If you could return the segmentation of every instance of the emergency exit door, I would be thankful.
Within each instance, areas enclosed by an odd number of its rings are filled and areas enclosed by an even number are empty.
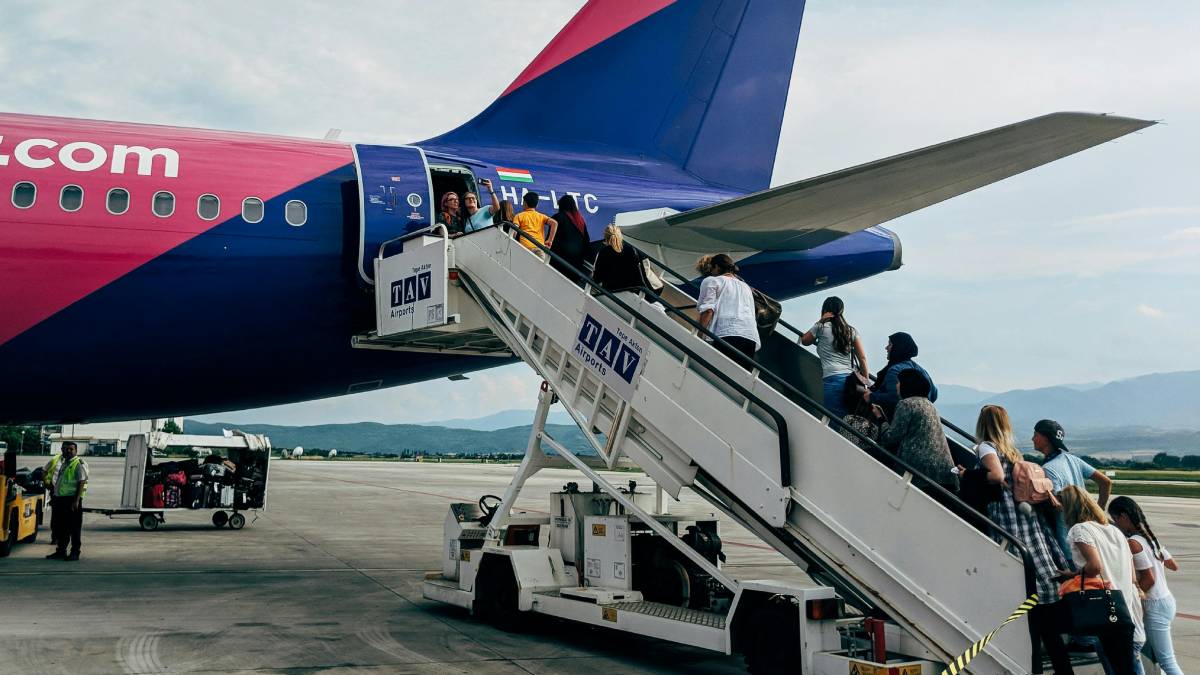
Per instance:
[[[355,144],[353,148],[359,186],[360,231],[359,235],[358,274],[360,281],[368,285],[374,285],[374,269],[373,260],[384,242],[430,226],[433,222],[432,188],[427,163],[421,148],[406,146],[387,146]]]

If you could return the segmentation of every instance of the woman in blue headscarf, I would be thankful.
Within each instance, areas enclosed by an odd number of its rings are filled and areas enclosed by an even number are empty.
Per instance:
[[[913,360],[918,354],[918,346],[909,334],[902,332],[891,334],[886,349],[888,359],[887,365],[877,373],[874,384],[863,396],[864,400],[874,405],[880,406],[888,419],[892,418],[897,404],[901,399],[898,389],[899,376],[902,371],[913,369],[919,371],[930,384],[929,400],[934,403],[937,399],[937,388],[928,372]]]

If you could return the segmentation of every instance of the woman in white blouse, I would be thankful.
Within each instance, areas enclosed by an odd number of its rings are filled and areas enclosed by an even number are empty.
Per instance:
[[[1135,567],[1139,572],[1138,583],[1145,595],[1142,602],[1146,635],[1150,653],[1165,675],[1183,675],[1175,656],[1171,634],[1171,625],[1176,613],[1176,601],[1167,584],[1166,570],[1178,571],[1178,565],[1169,552],[1160,544],[1140,506],[1131,497],[1119,496],[1108,505],[1108,511],[1114,524],[1129,538],[1131,550],[1135,550]]]
[[[749,369],[748,364],[740,362],[733,352],[739,353],[752,361],[760,345],[752,289],[736,275],[739,269],[730,256],[723,254],[701,257],[696,266],[697,271],[706,276],[701,284],[697,306],[700,324],[722,340],[725,344],[716,343],[716,347],[740,365]]]
[[[1083,490],[1075,486],[1066,486],[1060,494],[1065,522],[1069,528],[1067,535],[1073,559],[1087,577],[1099,576],[1115,590],[1120,590],[1134,625],[1114,627],[1097,635],[1114,674],[1122,675],[1136,675],[1138,669],[1135,663],[1145,638],[1139,590],[1135,582],[1135,568],[1130,546],[1124,534],[1116,526],[1111,524],[1103,509]]]

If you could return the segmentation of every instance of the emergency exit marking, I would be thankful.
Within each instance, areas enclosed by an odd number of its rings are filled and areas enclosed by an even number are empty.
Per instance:
[[[616,608],[608,607],[602,607],[602,619],[607,621],[614,622],[618,622],[618,611]]]
[[[592,536],[602,537],[606,536],[606,525],[602,523],[594,523],[592,526]]]

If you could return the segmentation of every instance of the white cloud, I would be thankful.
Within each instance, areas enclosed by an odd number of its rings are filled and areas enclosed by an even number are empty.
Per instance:
[[[1168,233],[1165,238],[1169,240],[1200,240],[1200,227],[1188,227]]]
[[[1162,318],[1166,315],[1163,310],[1144,304],[1137,305],[1136,311],[1142,315],[1151,318]]]

